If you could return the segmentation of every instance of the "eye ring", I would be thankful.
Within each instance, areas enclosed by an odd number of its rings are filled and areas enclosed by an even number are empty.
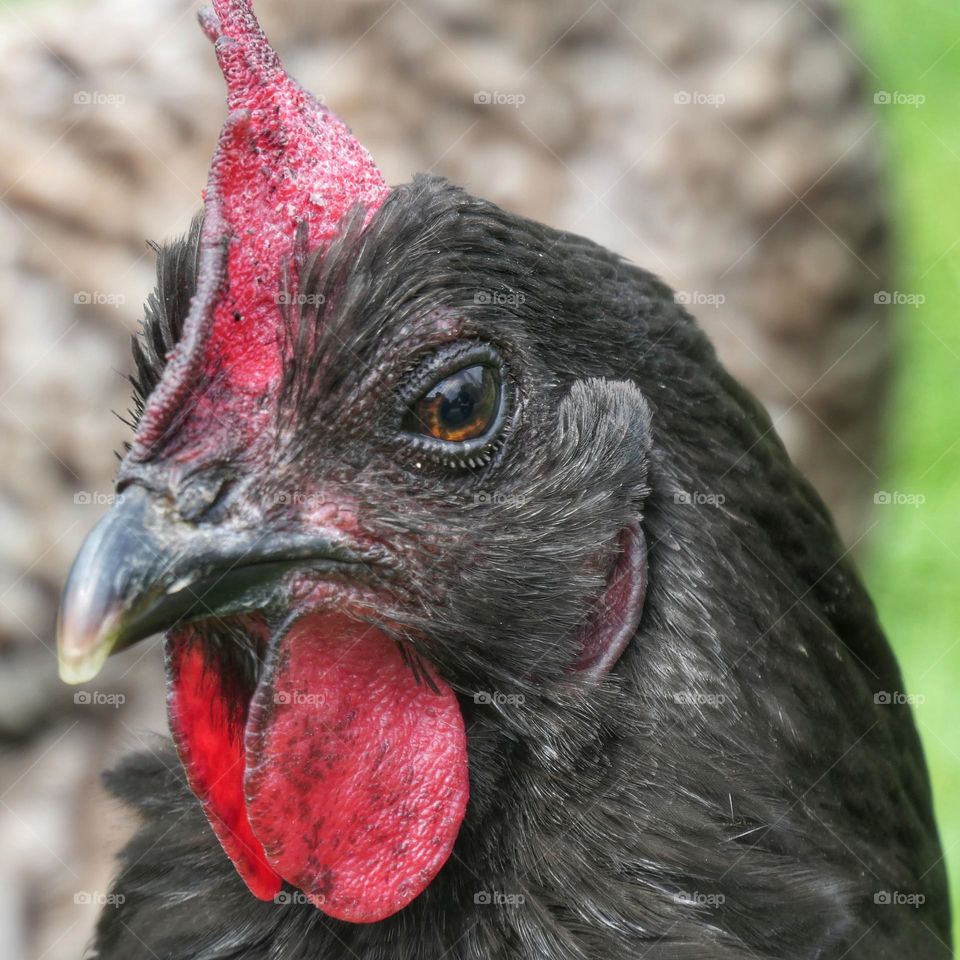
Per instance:
[[[428,359],[406,383],[400,394],[400,434],[417,455],[424,455],[453,467],[477,466],[489,460],[502,432],[509,406],[509,387],[504,364],[498,352],[488,343],[470,341],[439,352]],[[429,427],[438,425],[435,416],[446,402],[447,412],[453,414],[453,428],[446,437],[443,430],[433,432]],[[474,391],[473,409],[464,409],[463,397],[444,394],[444,388],[457,389],[464,386]],[[426,400],[426,407],[416,408]]]

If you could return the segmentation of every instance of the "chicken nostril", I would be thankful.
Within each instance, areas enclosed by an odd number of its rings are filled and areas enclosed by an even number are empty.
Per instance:
[[[229,487],[229,477],[222,472],[207,471],[189,478],[178,487],[176,493],[176,507],[181,518],[191,523],[197,523],[218,503],[222,501],[224,495]]]

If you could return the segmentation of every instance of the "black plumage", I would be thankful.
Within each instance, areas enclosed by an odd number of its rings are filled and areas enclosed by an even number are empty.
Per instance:
[[[290,888],[274,904],[253,899],[219,846],[169,747],[130,758],[108,777],[111,790],[141,811],[144,824],[124,851],[114,889],[123,900],[102,914],[94,950],[99,958],[436,960],[495,958],[777,959],[949,957],[949,907],[926,770],[909,708],[877,695],[904,690],[897,665],[823,504],[790,463],[766,413],[719,365],[710,344],[664,283],[585,239],[516,217],[429,176],[395,189],[364,231],[354,217],[328,250],[302,252],[301,297],[290,300],[282,411],[271,463],[256,470],[235,450],[229,489],[212,509],[229,511],[232,498],[255,495],[266,503],[307,475],[346,484],[391,545],[397,564],[390,620],[457,691],[468,730],[471,800],[453,855],[424,893],[394,916],[373,924],[349,924],[323,915]],[[505,368],[511,401],[496,448],[475,465],[447,460],[396,434],[406,385],[431,353],[495,343]],[[648,550],[648,592],[639,629],[612,672],[600,683],[569,673],[572,639],[605,581],[595,551],[640,516]],[[141,402],[157,381],[195,283],[198,229],[160,251],[158,292],[148,306],[143,342],[135,352]]]

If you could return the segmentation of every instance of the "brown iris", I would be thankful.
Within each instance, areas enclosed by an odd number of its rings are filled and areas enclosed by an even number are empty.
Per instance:
[[[411,406],[405,426],[410,430],[447,442],[462,442],[480,437],[488,430],[498,411],[500,394],[497,371],[486,365],[475,365],[461,369],[439,381]]]

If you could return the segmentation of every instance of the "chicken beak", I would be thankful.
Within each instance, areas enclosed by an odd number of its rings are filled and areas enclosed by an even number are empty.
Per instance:
[[[169,502],[138,486],[129,486],[86,538],[70,570],[64,590],[58,624],[58,648],[60,675],[65,682],[77,684],[93,679],[109,655],[151,635],[193,620],[234,615],[268,608],[279,599],[278,585],[294,570],[362,574],[367,565],[361,555],[337,533],[272,529],[268,523],[253,531],[213,524],[192,524],[178,517]]]

